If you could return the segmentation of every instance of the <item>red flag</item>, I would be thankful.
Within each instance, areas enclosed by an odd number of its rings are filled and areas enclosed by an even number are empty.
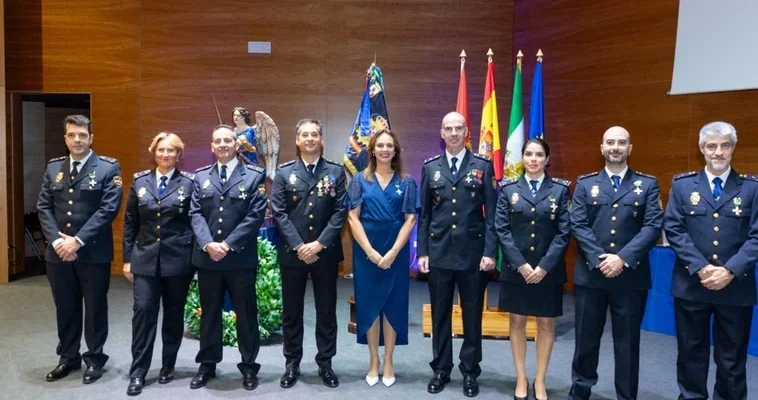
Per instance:
[[[472,139],[468,107],[467,86],[465,67],[466,52],[462,50],[461,54],[460,75],[456,111],[465,117],[466,125],[469,129],[465,141],[465,146],[470,152],[472,149]]]

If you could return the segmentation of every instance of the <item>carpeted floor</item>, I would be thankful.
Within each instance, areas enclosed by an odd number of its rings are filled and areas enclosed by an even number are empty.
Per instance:
[[[246,398],[250,396],[265,399],[350,399],[404,399],[417,398],[444,399],[463,398],[461,376],[456,367],[451,382],[441,394],[434,396],[425,391],[430,376],[431,342],[421,334],[421,306],[428,301],[427,283],[411,281],[410,345],[397,348],[395,358],[397,382],[391,389],[380,385],[368,387],[364,381],[368,358],[367,347],[356,344],[354,335],[347,333],[348,307],[346,300],[352,293],[352,281],[340,278],[338,309],[339,325],[338,352],[332,363],[342,382],[338,389],[328,389],[321,384],[313,358],[316,352],[313,331],[315,314],[310,289],[306,299],[304,358],[301,379],[294,388],[286,390],[279,388],[279,379],[285,366],[279,337],[261,349],[258,361],[262,364],[259,387],[253,392],[242,390],[240,375],[236,367],[240,355],[235,348],[224,348],[224,360],[218,367],[219,377],[203,389],[189,390],[189,382],[198,366],[193,362],[199,341],[185,337],[177,363],[177,379],[168,385],[157,385],[157,372],[160,366],[160,343],[156,344],[153,367],[148,377],[148,385],[139,399]],[[105,349],[110,356],[103,379],[87,387],[81,383],[81,371],[53,384],[45,382],[44,376],[58,363],[55,348],[57,343],[53,301],[46,277],[38,276],[0,286],[0,399],[84,399],[88,400],[126,398],[127,373],[131,359],[130,355],[132,302],[131,287],[123,277],[113,277],[110,292],[110,334]],[[675,370],[676,338],[643,331],[639,400],[674,399],[678,396]],[[555,345],[547,380],[550,399],[565,399],[570,385],[574,341],[573,318],[573,297],[566,295],[564,316],[558,319]],[[515,382],[510,349],[508,341],[484,340],[483,374],[480,378],[481,399],[512,398]],[[614,399],[612,344],[609,324],[603,339],[598,381],[592,399]],[[758,398],[758,359],[750,357],[748,361],[748,388],[751,398]],[[535,370],[535,351],[533,342],[528,344],[527,370],[531,380]],[[496,303],[498,285],[493,283],[490,287],[490,303]],[[715,369],[712,363],[709,382],[712,389]],[[455,340],[456,355],[461,341]]]

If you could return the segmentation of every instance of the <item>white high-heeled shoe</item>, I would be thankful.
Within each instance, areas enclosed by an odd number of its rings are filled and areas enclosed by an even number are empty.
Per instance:
[[[368,375],[366,375],[365,379],[367,384],[371,387],[375,386],[379,381],[379,376],[376,376],[372,377]]]
[[[396,380],[395,376],[389,377],[382,376],[382,382],[385,386],[389,388],[390,387],[394,384]]]

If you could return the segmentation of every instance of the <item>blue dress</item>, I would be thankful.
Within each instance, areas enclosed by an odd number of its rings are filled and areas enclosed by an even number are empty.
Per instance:
[[[410,257],[409,243],[405,244],[389,269],[383,270],[369,260],[365,252],[354,239],[353,244],[353,265],[357,334],[358,343],[367,344],[366,333],[378,316],[384,315],[397,334],[396,345],[408,345],[408,335],[409,277]],[[350,211],[361,205],[359,218],[371,246],[378,252],[383,255],[392,248],[405,221],[405,214],[416,214],[420,204],[417,193],[417,185],[411,177],[403,177],[396,173],[383,191],[375,176],[372,182],[367,182],[361,173],[355,175],[349,185],[346,205]],[[380,345],[384,344],[382,328],[382,321],[380,321]]]
[[[239,152],[242,157],[243,161],[247,164],[259,166],[257,151],[249,151],[253,148],[250,146],[255,146],[255,131],[252,127],[248,127],[245,131],[239,132],[234,131],[238,139],[242,142],[242,146],[240,147]]]

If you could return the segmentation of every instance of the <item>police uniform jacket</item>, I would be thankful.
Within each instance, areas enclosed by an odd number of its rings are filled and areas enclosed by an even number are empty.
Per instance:
[[[466,151],[457,174],[453,175],[448,164],[447,157],[439,155],[425,161],[422,171],[421,190],[421,210],[418,231],[418,256],[429,256],[429,267],[457,270],[478,270],[482,256],[497,258],[497,236],[494,226],[496,196],[493,165],[488,157]]]
[[[191,260],[193,235],[189,214],[189,205],[194,186],[194,174],[176,169],[168,182],[162,196],[158,194],[155,170],[148,170],[136,173],[128,195],[124,223],[123,248],[123,259],[125,263],[131,263],[131,272],[138,275],[155,276],[159,267],[161,276],[172,276],[186,274],[192,272]]]
[[[85,244],[77,252],[77,261],[91,264],[110,263],[113,259],[113,244],[112,223],[118,213],[122,200],[122,181],[119,164],[116,159],[97,155],[93,151],[85,164],[81,166],[76,178],[71,182],[70,175],[70,157],[62,157],[53,159],[48,162],[37,204],[41,226],[48,243],[46,254],[46,261],[56,263],[63,263],[51,245],[59,236],[58,232],[77,237]]]
[[[665,216],[665,228],[667,240],[678,257],[673,271],[672,296],[687,300],[707,303],[738,306],[752,306],[756,304],[756,290],[755,265],[758,260],[758,178],[751,175],[740,175],[732,169],[725,183],[722,194],[717,202],[714,198],[705,171],[685,173],[674,177]],[[736,276],[729,285],[718,291],[706,289],[700,282],[697,272],[708,264],[725,267]]]
[[[200,168],[196,172],[189,213],[195,238],[195,244],[192,256],[192,264],[199,268],[210,269],[235,269],[258,268],[257,237],[264,220],[267,203],[265,184],[265,169],[239,162],[228,178],[225,184],[221,183],[217,164]],[[225,257],[216,263],[202,248],[212,242],[225,242],[231,249]]]
[[[617,192],[614,191],[612,182],[605,170],[582,176],[578,180],[574,195],[570,217],[572,230],[579,246],[574,272],[574,283],[584,287],[604,289],[632,289],[637,290],[648,289],[652,286],[649,263],[649,252],[655,245],[661,234],[663,213],[660,203],[660,190],[656,177],[634,171],[629,168],[626,173]],[[623,272],[614,278],[606,278],[597,267],[603,261],[598,257],[602,254],[616,254],[624,260],[625,264]]]
[[[280,165],[274,179],[271,202],[275,221],[280,238],[277,245],[279,265],[288,266],[306,266],[294,249],[302,244],[317,241],[325,247],[318,255],[319,259],[316,264],[336,264],[344,260],[340,234],[345,221],[347,212],[344,202],[346,191],[345,184],[346,176],[342,165],[322,157],[318,162],[312,176],[307,170],[301,158]]]
[[[564,257],[568,244],[570,232],[568,203],[570,182],[559,178],[550,178],[546,175],[538,190],[536,197],[532,197],[530,185],[525,178],[505,180],[500,183],[501,189],[497,204],[495,219],[495,225],[500,245],[504,256],[501,280],[516,283],[525,283],[523,276],[518,273],[518,268],[528,262],[534,269],[538,266],[549,273],[540,282],[547,284],[563,284],[566,280],[566,271]]]

